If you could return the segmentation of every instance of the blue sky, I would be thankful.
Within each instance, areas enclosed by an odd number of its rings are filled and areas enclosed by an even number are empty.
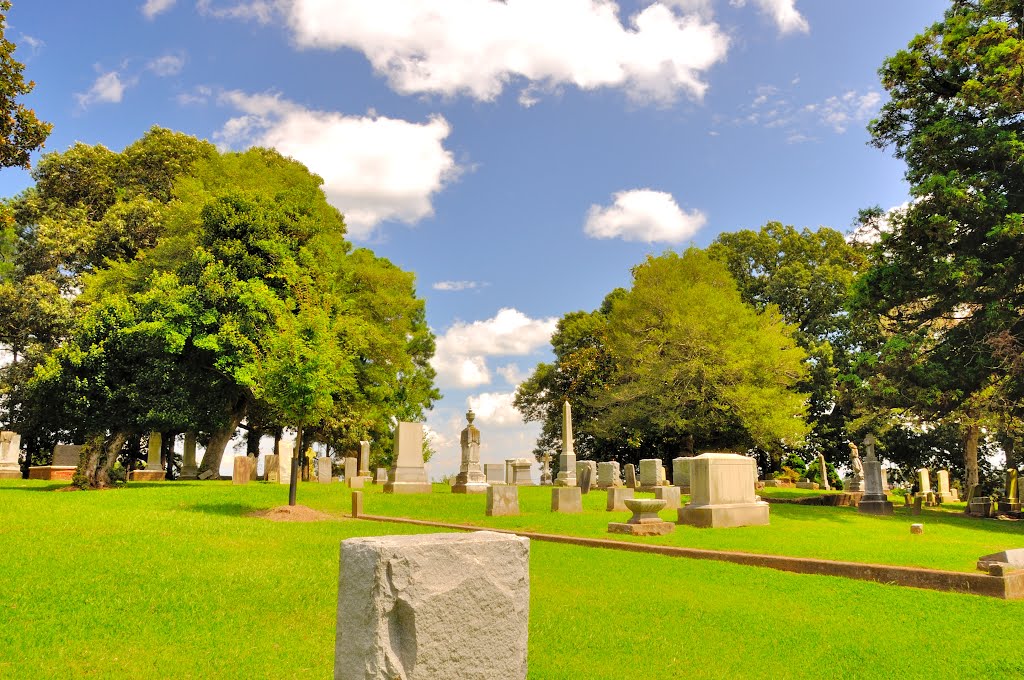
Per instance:
[[[268,144],[304,162],[324,178],[329,199],[346,215],[352,239],[415,273],[438,344],[437,365],[443,398],[428,419],[438,452],[431,471],[435,476],[458,469],[458,434],[468,404],[477,411],[485,463],[530,454],[535,434],[510,407],[514,385],[548,354],[548,338],[558,316],[577,309],[594,309],[611,288],[629,283],[629,269],[650,253],[711,242],[719,232],[759,227],[767,221],[848,230],[860,207],[900,205],[907,199],[902,163],[866,144],[865,125],[885,99],[876,74],[881,62],[940,16],[949,3],[936,0],[833,2],[802,0],[434,0],[143,0],[96,3],[14,0],[7,31],[37,88],[28,100],[55,127],[45,150],[63,150],[76,141],[121,149],[156,124],[210,139],[226,149]],[[0,172],[0,195],[11,196],[32,183],[27,173],[9,168]]]

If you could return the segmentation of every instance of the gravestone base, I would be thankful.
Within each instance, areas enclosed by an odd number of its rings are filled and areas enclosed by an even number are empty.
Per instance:
[[[20,469],[15,469],[13,470],[0,470],[0,479],[22,479],[22,474]]]
[[[670,533],[674,530],[675,525],[667,521],[660,521],[662,522],[642,523],[635,524],[614,522],[608,524],[608,533],[625,534],[637,536],[658,536]]]
[[[637,491],[645,493],[655,493],[658,489],[667,488],[676,488],[674,487],[667,487],[664,485],[641,485],[636,488]]]
[[[351,516],[354,518],[360,517],[363,513],[363,491],[353,491],[351,500],[352,504]]]
[[[388,482],[384,484],[383,493],[406,494],[432,493],[432,485],[428,482]],[[350,488],[361,488],[354,486]]]
[[[941,493],[941,492],[937,494],[937,498],[940,504],[941,503],[958,502],[959,500],[958,496],[952,493]]]
[[[494,485],[486,488],[486,516],[514,516],[520,514],[518,499],[518,487],[513,485]]]
[[[751,503],[697,506],[688,505],[678,510],[678,523],[690,525],[701,528],[724,528],[746,526],[762,526],[769,525],[769,504],[762,502]]]
[[[145,469],[132,471],[129,476],[129,481],[139,481],[143,482],[162,481],[166,480],[166,473],[161,470],[151,470]],[[247,476],[245,481],[248,481]]]
[[[654,495],[656,499],[666,500],[665,510],[678,510],[681,506],[681,497],[680,488],[673,486],[664,486],[654,488]]]
[[[1021,508],[1021,503],[1018,501],[998,500],[997,505],[997,510],[1000,512],[1020,512]]]
[[[78,466],[32,466],[29,470],[29,479],[44,480],[71,480]]]
[[[552,488],[551,512],[564,513],[578,513],[582,512],[582,494],[580,488],[575,486],[567,487],[562,487],[556,486]]]
[[[689,495],[691,494],[691,490],[689,485],[677,485],[677,488],[679,488],[682,495]]]
[[[859,513],[878,515],[893,515],[893,504],[884,496],[865,495],[860,500],[857,507]]]
[[[457,482],[451,486],[452,493],[463,494],[480,494],[487,493],[489,486],[486,482],[473,482],[459,483]]]
[[[818,483],[810,482],[797,482],[795,486],[799,489],[812,490],[817,490],[821,487]]]
[[[191,466],[183,468],[180,474],[178,479],[183,480],[198,480],[198,466]]]
[[[351,489],[361,489],[365,487],[366,478],[357,476],[346,480],[346,486]],[[384,492],[387,492],[386,488]]]
[[[607,489],[607,498],[606,511],[629,511],[623,502],[627,499],[633,499],[635,496],[635,490],[622,487],[611,487]]]

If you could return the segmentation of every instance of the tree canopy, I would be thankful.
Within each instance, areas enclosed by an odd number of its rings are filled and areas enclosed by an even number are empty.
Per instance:
[[[25,81],[23,73],[24,65],[13,57],[16,45],[6,37],[6,17],[12,6],[10,0],[1,0],[0,5],[0,167],[30,167],[30,153],[42,147],[53,126],[39,120],[33,110],[18,102],[18,98],[31,92],[36,84],[32,81]]]

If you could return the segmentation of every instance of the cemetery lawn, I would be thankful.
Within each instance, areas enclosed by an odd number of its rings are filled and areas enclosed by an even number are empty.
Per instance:
[[[550,513],[550,487],[519,487],[520,517],[485,517],[486,496],[453,494],[447,485],[435,484],[433,494],[402,496],[382,493],[379,486],[369,485],[365,490],[364,514],[403,517],[477,526],[706,549],[735,551],[869,563],[887,564],[969,572],[975,571],[978,557],[1011,548],[1024,547],[1024,522],[973,519],[962,515],[964,504],[953,504],[945,509],[925,508],[921,516],[912,516],[901,499],[892,498],[895,509],[893,516],[883,517],[858,513],[856,508],[778,504],[770,505],[770,526],[708,530],[678,524],[672,533],[662,537],[636,537],[607,533],[607,523],[629,519],[630,512],[606,512],[606,492],[597,489],[583,496],[584,513],[576,515]],[[335,512],[349,512],[350,492],[346,489],[328,503]],[[924,535],[910,535],[911,523],[924,523]],[[662,511],[661,518],[676,522],[676,511]],[[637,493],[637,497],[653,498],[653,494]]]
[[[0,481],[0,677],[20,679],[66,677],[192,678],[331,678],[333,672],[339,541],[352,536],[430,531],[421,527],[341,518],[351,496],[341,485],[301,484],[298,502],[337,515],[336,522],[278,523],[246,516],[250,511],[278,506],[287,499],[287,487],[261,483],[235,487],[226,482],[138,483],[117,491],[61,493],[49,482]],[[1007,651],[1024,647],[1024,627],[978,625],[978,622],[1013,622],[1024,616],[1024,603],[734,565],[533,541],[531,545],[530,679],[687,677],[708,678],[759,677],[1019,677],[1024,674],[1024,657]],[[840,553],[860,518],[841,509],[772,506],[774,546],[820,542]],[[399,510],[449,521],[483,517],[483,497],[453,496],[437,486],[433,496],[383,496],[368,488],[367,511]],[[544,522],[541,505],[549,490],[523,488],[524,522],[547,531],[586,527],[617,514],[594,511],[600,491],[585,496],[588,512],[565,522]],[[957,523],[936,513],[925,515],[926,535],[954,530],[1009,547],[1015,536]],[[765,545],[744,530],[703,531],[702,541],[736,541],[758,551]],[[818,518],[786,511],[838,510]],[[960,552],[968,540],[961,535],[948,549]],[[889,522],[905,531],[909,518],[899,517]]]

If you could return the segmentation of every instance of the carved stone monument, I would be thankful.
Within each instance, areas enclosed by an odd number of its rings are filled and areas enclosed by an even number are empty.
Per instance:
[[[317,459],[317,477],[318,483],[330,484],[333,480],[333,459],[328,456],[322,456]]]
[[[518,499],[518,487],[513,485],[488,485],[486,488],[486,516],[507,516],[520,514]]]
[[[624,483],[626,488],[636,489],[637,485],[636,470],[634,464],[630,463],[625,466],[625,479]]]
[[[497,463],[495,464],[484,464],[484,470],[487,483],[492,484],[503,484],[507,481],[505,475],[506,467],[504,463]]]
[[[627,510],[624,501],[635,497],[635,489],[620,487],[609,487],[607,490],[607,496],[606,511],[623,511]]]
[[[556,486],[552,487],[552,494],[551,511],[561,513],[578,513],[582,512],[582,495],[579,486],[563,487]]]
[[[166,474],[161,463],[162,435],[160,432],[151,432],[148,437],[147,458],[147,467],[143,470],[135,470],[130,473],[129,479],[133,481],[158,481],[166,479]],[[248,468],[244,469],[248,472]]]
[[[659,510],[665,509],[666,503],[664,499],[651,499],[647,498],[639,499],[626,499],[623,504],[634,514],[626,523],[614,522],[608,524],[608,533],[620,533],[641,536],[664,535],[674,530],[674,524],[660,519]],[[678,487],[671,487],[678,493]]]
[[[80,459],[82,445],[61,445],[54,446],[52,464],[48,466],[32,466],[29,470],[29,479],[54,480],[71,480],[76,470]]]
[[[700,527],[731,527],[769,524],[769,506],[754,494],[757,478],[756,462],[747,456],[725,453],[706,453],[694,458],[691,464],[691,502],[677,511],[679,522]]]
[[[461,449],[461,461],[460,470],[451,488],[453,493],[469,494],[478,493],[486,493],[488,486],[486,478],[480,467],[480,431],[473,424],[475,413],[470,409],[466,414],[468,425],[463,430],[460,437]]]
[[[1019,496],[1018,475],[1016,469],[1010,468],[1004,474],[1004,487],[1002,495],[999,498],[997,504],[997,510],[1001,512],[1019,512],[1021,507]],[[940,486],[940,496],[942,490],[941,479],[941,475],[943,471],[939,472]],[[948,494],[948,480],[947,478],[946,489]]]
[[[867,514],[888,515],[893,514],[893,505],[887,498],[882,486],[881,464],[875,453],[875,445],[876,441],[873,435],[869,433],[863,442],[867,453],[866,459],[863,463],[863,467],[865,483],[865,492],[858,504],[858,512]]]
[[[540,486],[553,486],[553,479],[550,467],[551,459],[550,453],[545,452],[542,458],[542,464],[540,478]]]
[[[553,485],[557,486],[568,487],[576,486],[576,457],[574,451],[574,444],[572,428],[571,409],[569,402],[565,401],[563,405],[563,414],[562,451],[559,462],[559,473]]]
[[[423,440],[423,427],[421,423],[399,422],[395,437],[395,448],[394,463],[389,473],[389,480],[384,486],[383,493],[432,493],[432,488],[427,478],[423,458],[422,444]]]
[[[821,479],[820,488],[827,490],[831,489],[828,477],[828,467],[824,455],[819,453],[818,458],[819,467]]]
[[[369,468],[370,456],[370,441],[361,440],[358,462],[358,475],[369,478],[372,476]]]
[[[640,491],[653,492],[655,488],[665,485],[665,473],[663,464],[660,459],[645,459],[640,461]]]
[[[511,473],[511,477],[507,483],[518,486],[534,486],[531,474],[532,467],[534,463],[530,458],[516,458],[509,461]]]
[[[184,436],[182,466],[179,478],[181,480],[194,480],[198,479],[198,468],[196,454],[197,441],[195,432],[186,432]]]
[[[851,474],[847,477],[844,491],[855,493],[864,492],[864,474],[863,467],[858,448],[853,441],[848,442],[850,450]]]

